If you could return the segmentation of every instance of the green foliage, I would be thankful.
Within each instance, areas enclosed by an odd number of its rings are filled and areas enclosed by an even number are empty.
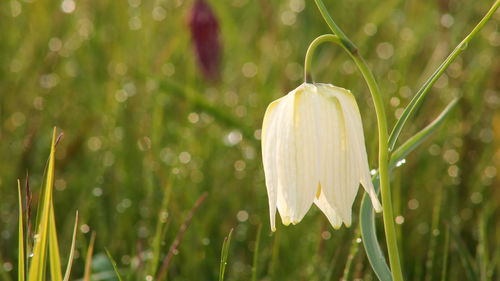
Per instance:
[[[221,252],[220,266],[219,275],[219,281],[223,281],[229,253],[229,248],[233,231],[233,229],[231,229],[228,235],[224,239]]]
[[[34,281],[42,281],[46,280],[46,258],[48,253],[48,261],[50,268],[51,280],[58,281],[63,281],[61,266],[61,261],[59,251],[52,198],[54,171],[56,136],[56,128],[54,128],[52,141],[48,165],[46,183],[43,189],[44,198],[39,205],[42,205],[41,212],[41,218],[32,242],[30,237],[24,235],[24,224],[23,215],[28,214],[29,204],[28,199],[25,213],[23,206],[21,182],[18,180],[19,227],[18,238],[18,281],[23,281],[27,278]],[[74,255],[78,217],[77,212],[74,228],[70,254],[68,260],[64,281],[68,281],[70,274]],[[25,245],[34,245],[28,272],[25,272],[26,258]],[[31,218],[27,215],[28,220]]]
[[[33,229],[43,221],[53,222],[62,255],[72,252],[71,279],[83,278],[91,233],[97,231],[93,256],[88,268],[89,280],[116,280],[113,267],[102,260],[108,247],[124,280],[142,280],[157,273],[190,209],[202,193],[208,192],[207,201],[195,215],[174,255],[167,274],[167,280],[218,280],[220,265],[220,241],[234,228],[225,280],[251,280],[257,264],[256,280],[339,280],[343,275],[359,220],[349,229],[331,230],[319,211],[310,212],[298,226],[281,226],[270,236],[267,199],[260,157],[259,130],[267,104],[302,83],[304,53],[312,39],[329,31],[312,1],[209,1],[219,19],[223,49],[221,81],[206,82],[198,70],[185,20],[193,1],[74,1],[76,9],[70,13],[62,12],[61,1],[25,1],[11,0],[0,3],[2,17],[0,51],[0,186],[0,280],[19,279],[23,253],[33,267],[32,244],[27,243],[23,252],[17,247],[21,220],[13,215],[17,207],[16,180],[29,170],[31,186],[45,186],[43,170],[51,142],[48,132],[56,124],[65,134],[65,140],[57,145],[52,195],[43,192],[43,188],[33,188]],[[402,144],[424,128],[457,96],[462,97],[441,126],[403,158],[406,162],[392,172],[395,217],[399,218],[396,231],[404,239],[400,247],[406,280],[442,280],[459,280],[468,274],[462,258],[468,254],[478,279],[498,280],[500,256],[498,176],[498,156],[500,144],[498,32],[498,11],[428,90],[424,103],[415,108],[398,138]],[[390,129],[396,124],[415,93],[451,51],[484,15],[493,1],[394,1],[355,0],[327,3],[333,17],[360,50],[379,82]],[[319,47],[311,68],[315,80],[349,88],[357,98],[362,116],[371,167],[377,168],[376,119],[367,88],[349,57],[339,48]],[[377,279],[364,252],[360,250],[350,266],[349,276],[366,280]],[[442,191],[437,229],[431,222],[438,188]],[[46,196],[51,197],[54,219],[42,216]],[[427,267],[431,236],[436,242],[432,267]],[[79,208],[79,226],[75,228],[73,213]],[[380,215],[374,215],[376,229],[382,230]],[[353,212],[358,215],[362,197],[356,200]],[[60,266],[68,269],[68,261],[61,257]],[[443,220],[450,222],[450,238]],[[491,211],[485,212],[485,201],[490,202]],[[47,226],[47,251],[51,249]],[[37,223],[35,211],[41,201]],[[23,236],[31,239],[25,226]],[[463,242],[459,250],[457,237]],[[261,224],[262,235],[256,235]]]

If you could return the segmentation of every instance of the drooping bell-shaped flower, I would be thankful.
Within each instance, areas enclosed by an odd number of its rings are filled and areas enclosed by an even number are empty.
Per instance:
[[[265,114],[262,129],[262,155],[269,201],[271,228],[275,231],[275,217],[277,208],[285,225],[299,223],[314,202],[326,216],[334,228],[339,228],[343,223],[347,226],[351,226],[351,210],[360,182],[369,195],[375,210],[379,213],[382,209],[373,187],[369,170],[363,130],[360,114],[354,97],[348,90],[328,84],[315,84],[305,83],[269,105]]]
[[[220,67],[221,49],[218,20],[208,3],[202,0],[196,0],[189,15],[189,25],[191,33],[192,42],[194,47],[198,62],[205,77],[211,80],[217,80],[219,76]]]

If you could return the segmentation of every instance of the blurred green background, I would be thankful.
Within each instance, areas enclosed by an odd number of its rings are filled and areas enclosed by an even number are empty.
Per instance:
[[[151,259],[157,221],[169,224],[160,248],[162,261],[194,204],[204,192],[209,193],[187,229],[168,270],[169,280],[217,280],[223,239],[233,229],[225,280],[250,280],[258,225],[263,224],[257,263],[257,280],[340,280],[351,252],[351,279],[376,280],[357,237],[357,220],[361,190],[353,208],[354,226],[334,231],[315,206],[299,225],[286,227],[279,224],[277,233],[271,234],[259,139],[262,118],[267,104],[303,83],[303,59],[308,45],[315,37],[330,31],[311,0],[264,1],[233,0],[209,2],[219,22],[222,53],[220,80],[207,82],[198,66],[192,43],[187,18],[194,1],[172,0],[85,1],[7,0],[0,2],[0,212],[0,279],[7,281],[17,275],[17,178],[25,179],[27,169],[36,203],[50,146],[51,128],[56,125],[63,137],[57,148],[54,204],[63,260],[67,256],[76,209],[80,214],[76,258],[72,278],[81,278],[91,231],[96,231],[95,274],[110,268],[98,264],[106,246],[130,280],[148,280],[145,266]],[[407,158],[406,163],[392,174],[392,189],[404,273],[408,280],[440,280],[444,267],[450,280],[464,280],[464,257],[468,257],[480,280],[500,279],[500,183],[498,173],[500,166],[500,15],[498,11],[434,86],[425,102],[403,132],[402,141],[433,120],[455,95],[463,98],[440,130]],[[358,46],[380,83],[390,128],[418,88],[488,10],[493,1],[479,0],[399,1],[349,0],[325,2],[335,20]],[[376,117],[367,87],[349,57],[336,46],[322,44],[313,61],[313,76],[316,82],[325,82],[352,89],[362,112],[370,166],[376,169],[377,157]],[[169,196],[166,210],[160,209],[165,196]],[[378,231],[382,230],[381,215],[377,215]],[[454,231],[447,242],[448,224]],[[379,238],[384,249],[383,232]]]

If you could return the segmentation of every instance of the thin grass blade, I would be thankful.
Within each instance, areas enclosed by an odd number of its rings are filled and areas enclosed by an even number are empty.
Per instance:
[[[105,248],[105,251],[112,265],[116,275],[119,280],[120,281],[122,281],[121,275],[120,275],[118,270],[116,264],[115,260],[113,259],[107,248]]]
[[[18,225],[19,223],[18,242],[18,257],[19,255],[18,264],[18,281],[25,281],[25,260],[24,241],[23,216],[22,198],[21,194],[22,192],[20,180],[18,178],[18,188],[19,216],[19,220]]]
[[[25,244],[25,249],[24,254],[25,264],[24,269],[25,267],[25,274],[27,269],[29,268],[29,258],[28,258],[31,252],[31,247],[32,243],[31,238],[32,234],[31,233],[32,224],[31,220],[32,220],[31,216],[32,194],[30,189],[29,180],[29,172],[27,169],[26,176],[26,184],[25,182],[26,195],[25,199],[26,199],[25,204],[26,208],[25,215],[25,227],[26,231]]]
[[[52,197],[52,191],[54,175],[54,170],[56,129],[54,128],[48,167],[47,169],[47,173],[45,189],[43,191],[44,197],[43,197],[40,222],[37,228],[37,238],[34,245],[33,258],[29,270],[29,281],[40,281],[44,280],[47,246],[47,236],[49,225],[50,206]]]
[[[445,237],[443,253],[442,269],[441,274],[441,281],[446,281],[447,279],[447,266],[448,262],[449,242],[449,237],[450,232],[449,227],[446,226],[446,230]]]
[[[52,199],[50,205],[49,229],[48,237],[49,251],[49,263],[52,281],[62,281],[62,275],[59,248],[57,237],[57,233],[56,229],[54,212]]]
[[[482,19],[473,29],[455,48],[451,53],[429,78],[415,95],[407,106],[391,132],[388,143],[389,151],[392,151],[406,122],[415,112],[416,108],[421,105],[425,96],[433,85],[440,77],[448,67],[461,52],[466,49],[467,45],[471,40],[482,28],[491,17],[500,5],[500,0],[497,0]]]
[[[194,215],[209,193],[204,192],[198,199],[188,215],[188,216],[181,227],[174,241],[171,246],[167,255],[159,271],[156,281],[161,281],[166,275],[168,268],[173,257],[175,252],[180,244],[180,243],[185,232],[194,216]]]
[[[258,257],[258,253],[260,241],[261,232],[262,228],[262,224],[259,224],[256,237],[254,253],[252,271],[252,276],[251,280],[254,281],[258,280],[257,279],[257,271]]]
[[[148,271],[150,276],[155,276],[157,272],[160,258],[161,250],[161,243],[165,235],[168,224],[168,218],[165,218],[165,214],[167,214],[167,209],[170,198],[172,186],[174,185],[174,180],[173,173],[171,173],[167,184],[164,189],[164,197],[163,197],[160,210],[158,211],[155,234],[153,238],[152,246],[153,250],[152,251],[153,253],[151,261],[149,262]]]
[[[74,229],[72,239],[70,254],[69,253],[68,261],[64,277],[64,281],[69,281],[70,274],[74,257],[75,248],[76,242],[76,238],[78,222],[78,211],[76,211]]]
[[[93,256],[93,252],[95,240],[96,233],[97,232],[93,231],[91,237],[87,253],[85,265],[85,269],[83,281],[90,281],[91,265],[92,258]]]
[[[360,246],[360,243],[358,242],[360,238],[360,228],[356,228],[356,231],[352,240],[351,246],[344,269],[343,276],[341,280],[351,280],[354,273],[353,271],[354,265],[354,261],[358,254]]]
[[[474,260],[472,257],[465,244],[458,233],[450,226],[449,227],[451,236],[457,248],[460,260],[465,270],[466,274],[468,280],[473,281],[479,281],[479,276],[477,268],[474,265]]]
[[[231,229],[227,237],[225,237],[222,248],[221,255],[221,259],[219,277],[219,281],[223,281],[224,280],[225,268],[226,268],[228,255],[230,243],[232,235],[233,229]]]

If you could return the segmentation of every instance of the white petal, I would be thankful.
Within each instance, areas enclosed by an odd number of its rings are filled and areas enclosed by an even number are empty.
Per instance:
[[[359,171],[359,180],[366,191],[369,195],[375,210],[379,213],[382,209],[382,208],[373,187],[369,170],[364,136],[360,114],[355,100],[350,92],[342,88],[338,88],[344,93],[342,94],[339,93],[338,97],[346,116],[346,124],[348,124],[348,132],[355,155],[353,155],[354,159],[357,163],[357,168]]]
[[[290,192],[290,190],[295,190],[296,183],[295,148],[295,141],[293,137],[293,104],[295,92],[291,92],[282,98],[283,107],[280,111],[279,118],[279,123],[276,128],[277,132],[276,157],[277,180],[277,207],[284,225],[290,224],[293,213],[291,206],[295,204],[296,199],[295,192]]]
[[[292,220],[293,223],[298,223],[305,215],[313,203],[319,184],[319,162],[320,148],[318,132],[319,119],[318,104],[318,98],[315,86],[308,84],[303,84],[297,91],[295,95],[295,108],[294,121],[296,149],[296,162],[297,184],[296,188],[297,198],[297,211]]]
[[[338,229],[340,228],[342,224],[342,220],[337,214],[337,213],[333,207],[328,202],[323,192],[320,192],[320,196],[317,198],[315,198],[314,202],[318,207],[325,215],[334,229]]]
[[[317,102],[315,95],[311,92],[312,86],[305,84],[290,93],[285,98],[278,131],[277,153],[278,193],[277,207],[284,224],[297,223],[303,218],[313,202],[319,181],[318,169],[319,161],[319,146],[317,134],[317,119],[318,119],[316,106]]]
[[[275,221],[277,198],[277,165],[276,161],[277,157],[277,133],[280,113],[283,107],[282,99],[278,99],[270,104],[266,110],[264,117],[262,128],[261,145],[262,143],[262,156],[267,189],[269,204],[270,222],[272,231],[275,231]]]
[[[319,85],[318,90],[320,102],[321,124],[321,134],[320,138],[322,150],[320,156],[321,166],[320,183],[321,181],[322,192],[328,202],[342,219],[346,225],[350,225],[351,219],[351,210],[352,202],[349,185],[350,177],[348,173],[355,170],[348,166],[350,157],[348,153],[348,144],[343,115],[339,101],[329,89]]]

